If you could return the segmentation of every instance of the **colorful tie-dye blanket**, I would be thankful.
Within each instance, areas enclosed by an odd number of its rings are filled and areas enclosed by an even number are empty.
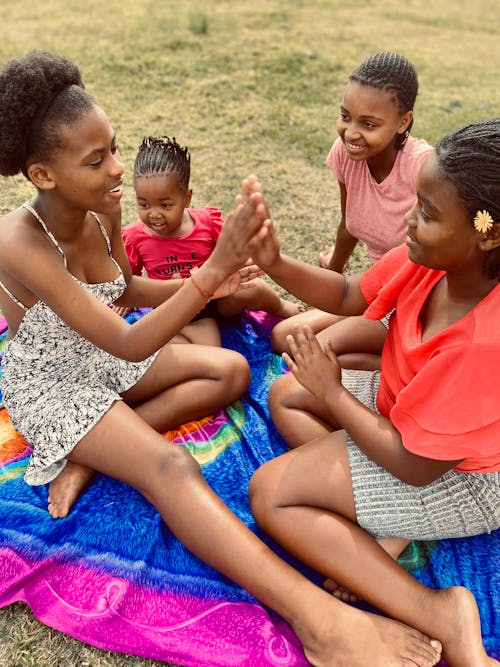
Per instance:
[[[28,487],[22,477],[30,450],[28,444],[13,430],[4,407],[0,411],[0,606],[24,600],[43,623],[94,646],[194,667],[224,667],[307,666],[299,641],[284,621],[258,603],[250,595],[187,552],[173,536],[150,504],[126,485],[99,475],[65,520],[52,520],[47,513],[47,487]],[[223,344],[244,353],[252,367],[252,384],[243,399],[210,418],[187,424],[165,436],[189,449],[201,464],[208,483],[252,530],[258,532],[250,512],[247,495],[248,482],[254,470],[262,463],[286,450],[270,419],[266,405],[267,392],[275,377],[283,372],[281,360],[270,352],[269,338],[272,321],[262,313],[249,313],[236,322],[223,324]],[[480,608],[485,646],[491,656],[500,657],[499,530],[490,535],[425,544],[414,544],[405,552],[404,563],[418,579],[435,588],[461,583],[474,592]],[[320,576],[288,559],[319,584]],[[0,321],[0,351],[5,341],[5,321]]]

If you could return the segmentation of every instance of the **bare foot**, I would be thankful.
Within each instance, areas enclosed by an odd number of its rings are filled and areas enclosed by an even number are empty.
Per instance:
[[[293,316],[305,311],[304,306],[291,301],[280,298],[280,307],[276,314],[278,316],[282,317],[286,319]]]
[[[348,589],[331,578],[326,578],[323,583],[323,586],[327,592],[331,593],[335,597],[343,602],[352,603],[357,602],[359,598]],[[399,557],[411,541],[403,538],[380,538],[377,541],[382,548],[395,560]]]
[[[51,483],[49,488],[48,503],[48,510],[50,515],[54,518],[62,518],[66,516],[73,505],[82,492],[87,488],[94,474],[93,470],[85,466],[68,461],[65,467]]]
[[[441,645],[439,641],[431,639],[422,633],[403,624],[381,616],[361,611],[343,604],[340,611],[338,607],[329,614],[324,615],[322,624],[316,627],[314,637],[304,639],[304,635],[299,628],[294,628],[304,644],[304,653],[313,667],[367,667],[368,659],[370,667],[432,667],[439,662],[441,655]]]
[[[435,607],[436,612],[432,618],[432,625],[436,627],[436,634],[443,643],[443,657],[451,667],[491,667],[500,665],[497,661],[487,656],[482,643],[479,612],[473,595],[467,588],[457,586],[446,589],[432,591],[438,600]]]
[[[334,248],[334,246],[332,246],[326,251],[325,251],[318,253],[318,259],[321,267],[326,269],[328,266],[331,260],[333,254]]]

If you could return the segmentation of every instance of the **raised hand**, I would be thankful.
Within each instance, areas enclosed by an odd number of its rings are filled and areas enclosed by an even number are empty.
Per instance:
[[[254,192],[231,213],[226,220],[213,253],[207,263],[216,264],[229,275],[243,266],[262,242],[268,232],[268,228],[264,223],[266,219],[266,208],[263,202],[263,198],[259,192]]]
[[[279,241],[271,215],[263,194],[262,186],[253,174],[252,175],[243,180],[241,193],[236,198],[237,205],[241,205],[257,194],[262,198],[262,204],[264,207],[266,218],[264,225],[268,228],[268,232],[252,255],[252,259],[265,270],[270,268],[276,263],[280,256],[280,246]]]
[[[332,386],[341,384],[341,369],[330,341],[325,344],[326,351],[323,350],[309,326],[296,327],[294,334],[287,336],[292,356],[284,352],[282,357],[298,382],[319,399],[324,400],[328,391]]]

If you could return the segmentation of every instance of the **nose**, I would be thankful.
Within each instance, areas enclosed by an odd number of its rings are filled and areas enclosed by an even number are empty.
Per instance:
[[[148,214],[148,218],[152,220],[156,220],[161,218],[162,217],[161,212],[153,206],[149,209]]]
[[[413,205],[407,212],[404,216],[404,220],[405,224],[409,227],[416,227],[417,219],[417,215],[416,215],[418,204],[418,200],[416,199]]]
[[[117,150],[116,153],[112,155],[111,171],[114,174],[121,177],[124,173],[125,169],[120,157],[120,155]]]

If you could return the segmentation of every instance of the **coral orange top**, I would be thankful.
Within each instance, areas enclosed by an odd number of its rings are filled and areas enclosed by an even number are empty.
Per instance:
[[[377,320],[396,308],[390,322],[388,335],[382,354],[382,371],[377,403],[380,413],[389,418],[400,433],[405,448],[418,455],[439,460],[463,460],[454,469],[469,472],[491,472],[500,470],[500,343],[500,285],[496,287],[464,317],[426,341],[422,343],[422,325],[419,315],[432,289],[445,273],[409,261],[407,247],[403,245],[388,252],[383,258],[364,273],[361,280],[362,293],[369,304],[364,316]]]

